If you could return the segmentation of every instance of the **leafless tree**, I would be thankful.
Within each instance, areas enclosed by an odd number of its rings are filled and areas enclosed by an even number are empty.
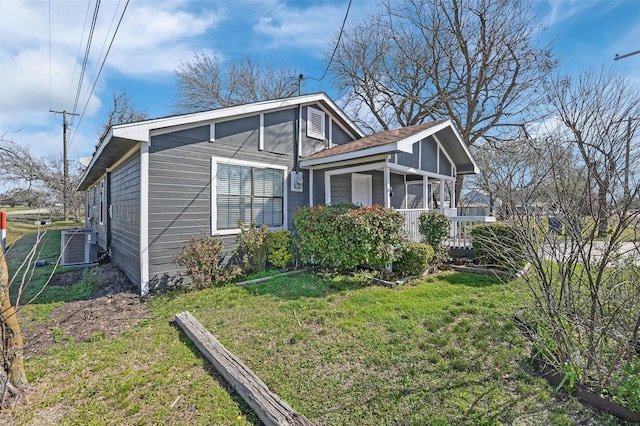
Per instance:
[[[521,312],[521,318],[534,342],[535,355],[579,386],[616,393],[622,381],[634,378],[633,362],[640,347],[640,252],[637,240],[640,221],[639,198],[639,157],[634,143],[636,129],[629,117],[636,113],[640,90],[627,78],[605,70],[584,72],[578,79],[557,79],[547,88],[559,124],[531,144],[535,149],[525,151],[529,161],[521,163],[520,175],[526,179],[514,182],[513,187],[501,186],[498,195],[511,213],[504,221],[513,231],[520,255],[514,256],[501,238],[489,238],[493,253],[505,253],[503,263],[514,269],[522,267],[521,260],[531,266],[522,277],[528,290],[521,299],[528,302]],[[521,194],[526,194],[535,187],[536,199],[546,200],[558,222],[553,227],[549,216],[532,207]],[[600,205],[604,198],[607,206]]]
[[[98,145],[106,137],[112,125],[130,123],[144,120],[148,118],[146,112],[138,111],[132,101],[131,97],[127,95],[125,91],[116,91],[113,95],[113,106],[108,115],[108,119],[102,127],[98,135]]]
[[[211,55],[201,51],[194,53],[192,60],[182,63],[176,71],[178,96],[175,106],[177,112],[188,113],[247,103],[287,97],[295,95],[298,90],[298,71],[287,66],[255,62],[248,57],[236,62],[223,64],[215,54]]]
[[[2,179],[4,185],[9,187],[9,190],[16,188],[29,189],[36,187],[42,174],[42,165],[37,158],[28,148],[17,143],[3,136],[0,139],[0,179]]]
[[[385,11],[352,27],[344,33],[332,65],[336,86],[345,96],[347,110],[357,115],[358,124],[371,131],[415,124],[444,117],[451,118],[460,130],[465,143],[470,146],[483,138],[497,135],[496,128],[521,125],[523,112],[540,98],[539,88],[556,63],[548,46],[538,46],[535,36],[539,29],[532,26],[534,19],[530,2],[505,0],[385,0]],[[458,201],[462,182],[460,178],[455,186]]]
[[[609,211],[615,210],[618,201],[627,202],[632,188],[630,180],[640,159],[640,152],[632,140],[640,124],[640,89],[624,75],[603,67],[585,71],[575,78],[557,77],[550,82],[546,91],[552,111],[560,122],[558,131],[564,135],[568,144],[577,150],[589,173],[589,177],[597,193],[597,202],[591,208],[594,217],[598,219],[598,236],[605,237],[607,233],[607,220],[610,216]]]

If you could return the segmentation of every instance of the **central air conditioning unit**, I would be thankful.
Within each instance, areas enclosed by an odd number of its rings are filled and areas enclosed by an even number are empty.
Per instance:
[[[72,230],[63,230],[61,234],[61,262],[62,266],[68,266],[89,264],[94,262],[97,258],[97,232],[90,229],[74,229]]]

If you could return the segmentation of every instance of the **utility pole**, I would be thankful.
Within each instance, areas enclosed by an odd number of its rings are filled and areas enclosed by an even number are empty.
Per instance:
[[[77,116],[80,114],[70,113],[65,110],[61,111],[49,110],[55,114],[62,114],[63,120],[63,215],[65,222],[67,219],[68,195],[68,172],[67,149],[67,132],[68,126],[67,119],[67,115],[73,115]]]

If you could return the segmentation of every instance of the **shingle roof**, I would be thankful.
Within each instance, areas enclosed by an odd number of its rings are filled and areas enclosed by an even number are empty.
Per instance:
[[[431,122],[390,130],[383,131],[378,133],[324,150],[302,158],[305,160],[318,159],[357,151],[370,148],[394,143],[410,137],[418,133],[442,123],[447,120],[439,120]]]

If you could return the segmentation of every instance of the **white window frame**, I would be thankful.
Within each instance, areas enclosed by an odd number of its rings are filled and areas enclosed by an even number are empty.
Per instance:
[[[314,139],[325,140],[325,112],[311,107],[307,107],[307,136]],[[314,121],[312,117],[315,115],[320,121],[320,129],[318,130],[314,129],[314,126],[311,125]]]
[[[217,168],[218,164],[223,164],[243,166],[266,169],[272,169],[283,170],[283,224],[279,227],[270,227],[270,230],[278,230],[287,228],[288,218],[288,204],[287,199],[288,191],[286,185],[286,181],[288,174],[288,167],[284,166],[256,162],[218,157],[211,157],[211,235],[231,235],[240,233],[240,228],[217,230]]]

